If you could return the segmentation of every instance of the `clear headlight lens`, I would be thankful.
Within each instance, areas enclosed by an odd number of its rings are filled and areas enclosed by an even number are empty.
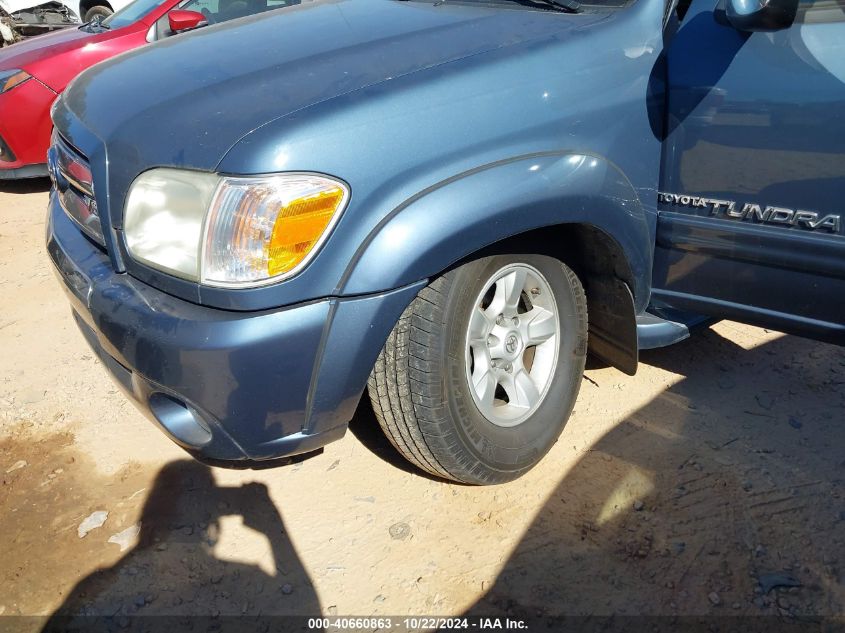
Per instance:
[[[124,226],[127,248],[133,258],[152,267],[185,279],[197,281],[200,275],[199,260],[204,218],[219,181],[217,175],[165,168],[145,172],[134,181],[127,198]]]
[[[346,185],[336,180],[316,174],[285,174],[257,177],[220,177],[215,175],[162,168],[143,173],[132,185],[127,201],[124,227],[128,249],[133,258],[160,270],[208,285],[224,287],[249,287],[267,284],[295,274],[304,267],[326,238],[346,205],[349,195]]]
[[[6,92],[30,79],[31,75],[25,71],[17,69],[11,69],[13,70],[0,71],[0,94]]]

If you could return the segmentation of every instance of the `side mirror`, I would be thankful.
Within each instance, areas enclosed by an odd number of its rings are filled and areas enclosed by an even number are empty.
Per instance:
[[[169,28],[174,33],[178,33],[196,28],[207,24],[206,17],[201,13],[196,11],[173,9],[168,14]]]
[[[725,15],[730,24],[735,28],[741,31],[775,31],[789,28],[794,22],[798,7],[798,0],[726,0]]]

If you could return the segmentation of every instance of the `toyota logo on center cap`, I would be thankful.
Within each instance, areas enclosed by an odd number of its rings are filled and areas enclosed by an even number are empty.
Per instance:
[[[507,338],[505,342],[505,347],[508,353],[512,354],[516,352],[519,342],[517,336],[514,334],[510,334]]]

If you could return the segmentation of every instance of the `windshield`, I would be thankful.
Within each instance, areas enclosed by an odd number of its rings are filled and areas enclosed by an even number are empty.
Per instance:
[[[160,4],[162,0],[135,0],[128,5],[102,21],[102,25],[112,29],[120,28],[132,24],[148,14],[152,10]]]
[[[522,9],[528,9],[549,11],[550,7],[549,4],[541,0],[534,1],[532,0],[413,0],[420,2],[437,5],[451,4],[452,5],[480,5],[497,8]],[[598,7],[619,8],[626,7],[633,4],[634,0],[579,0],[580,5]]]

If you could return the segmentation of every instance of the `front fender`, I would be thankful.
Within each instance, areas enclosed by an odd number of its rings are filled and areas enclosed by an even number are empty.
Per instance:
[[[622,248],[633,275],[633,292],[637,309],[643,310],[648,300],[652,253],[649,225],[645,211],[633,186],[616,166],[601,156],[563,151],[526,155],[484,166],[443,181],[405,201],[385,217],[360,245],[341,282],[343,294],[365,294],[375,290],[401,287],[436,275],[458,261],[492,244],[527,231],[555,225],[580,223],[595,226],[613,238]]]

